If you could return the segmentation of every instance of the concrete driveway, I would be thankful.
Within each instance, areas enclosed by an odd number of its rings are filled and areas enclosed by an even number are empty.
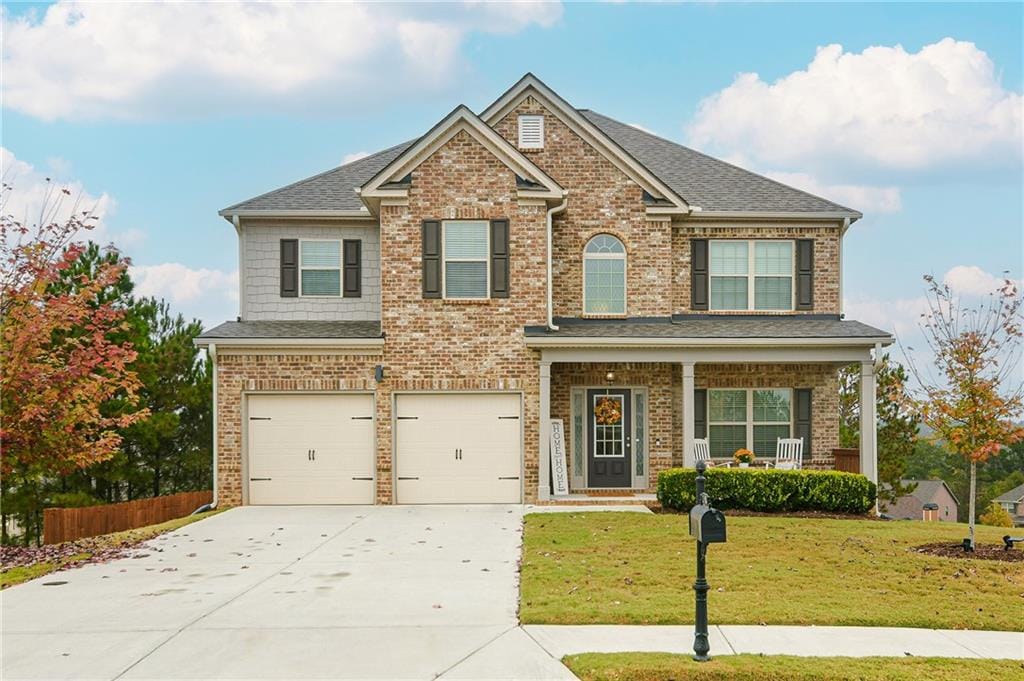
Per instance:
[[[247,507],[234,509],[152,541],[143,556],[57,573],[2,592],[2,678],[134,679],[267,678],[429,679],[436,678],[574,678],[517,626],[517,566],[521,536],[522,506],[382,506],[374,507]]]

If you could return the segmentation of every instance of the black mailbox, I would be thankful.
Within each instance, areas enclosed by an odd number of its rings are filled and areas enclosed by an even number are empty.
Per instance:
[[[707,505],[697,504],[690,509],[690,533],[697,541],[705,543],[721,543],[726,542],[726,524],[724,515],[719,511]]]

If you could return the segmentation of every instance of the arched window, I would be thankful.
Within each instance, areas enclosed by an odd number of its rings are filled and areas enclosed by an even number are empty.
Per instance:
[[[584,310],[585,314],[606,315],[623,315],[626,311],[625,293],[626,259],[626,251],[621,241],[612,235],[601,234],[592,238],[586,245],[583,258],[584,286]]]

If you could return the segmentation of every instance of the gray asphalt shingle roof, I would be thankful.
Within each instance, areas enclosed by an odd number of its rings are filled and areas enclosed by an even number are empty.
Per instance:
[[[946,484],[941,480],[907,480],[901,480],[901,485],[908,486],[912,484],[916,484],[915,488],[910,494],[923,503],[933,503],[936,492]],[[950,489],[950,495],[958,502]]]
[[[379,172],[412,144],[414,139],[319,174],[225,208],[221,212],[227,214],[237,210],[258,210],[275,211],[298,210],[361,210],[364,205],[354,190]]]
[[[603,320],[564,318],[554,320],[559,330],[553,333],[542,326],[528,326],[525,331],[527,337],[658,338],[834,338],[888,338],[889,333],[856,321],[833,318],[827,319],[803,315],[765,317],[761,318],[740,316],[683,316],[672,318],[644,318],[620,320]]]
[[[851,217],[860,216],[858,212],[735,166],[589,110],[579,110],[581,114],[686,201],[706,211],[813,213],[819,212],[848,213]],[[364,184],[416,141],[411,140],[374,154],[225,208],[220,212],[226,215],[238,211],[294,211],[359,210],[364,207],[354,189]]]
[[[201,340],[238,339],[297,339],[364,338],[369,339],[381,337],[380,321],[230,321],[220,324],[197,337]]]
[[[859,216],[859,212],[746,170],[589,110],[580,110],[581,114],[608,136],[690,204],[698,206],[705,211],[812,212],[846,212]]]
[[[1001,502],[1011,502],[1015,503],[1024,498],[1024,484],[1014,488],[1000,496],[996,497],[994,501]]]

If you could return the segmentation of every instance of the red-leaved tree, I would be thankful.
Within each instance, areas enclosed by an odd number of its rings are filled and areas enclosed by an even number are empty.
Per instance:
[[[920,386],[911,393],[912,402],[919,412],[923,423],[933,431],[933,437],[944,441],[951,450],[967,459],[970,465],[969,546],[974,549],[977,466],[1001,452],[1002,448],[1024,439],[1024,428],[1019,424],[1024,410],[1024,389],[1018,369],[1022,336],[1022,299],[1015,284],[1008,279],[995,291],[973,307],[966,305],[945,286],[926,275],[928,308],[922,316],[920,325],[933,356],[936,372],[932,372],[915,362],[912,353],[906,353],[911,373]]]
[[[102,292],[117,283],[125,264],[103,264],[92,273],[79,275],[74,287],[54,285],[80,255],[83,247],[74,240],[79,231],[93,228],[95,220],[89,213],[73,210],[68,218],[59,218],[63,202],[72,200],[66,189],[55,189],[46,194],[37,223],[26,224],[7,213],[6,207],[13,188],[4,182],[0,204],[0,257],[4,266],[0,282],[0,418],[0,470],[6,485],[15,483],[25,488],[16,511],[22,522],[26,545],[31,535],[38,537],[40,512],[39,483],[110,458],[122,442],[117,430],[145,417],[145,412],[134,410],[139,381],[129,366],[137,356],[129,343],[112,340],[122,328],[124,311],[103,300]],[[108,405],[113,402],[120,406],[112,411]]]

